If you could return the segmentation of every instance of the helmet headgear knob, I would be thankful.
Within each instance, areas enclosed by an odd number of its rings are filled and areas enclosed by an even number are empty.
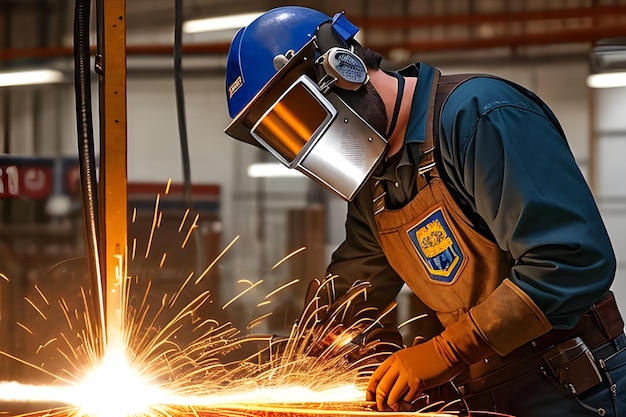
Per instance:
[[[318,61],[323,66],[325,73],[337,79],[335,85],[342,89],[355,91],[369,80],[367,69],[361,58],[348,49],[337,47],[333,47],[324,54]]]

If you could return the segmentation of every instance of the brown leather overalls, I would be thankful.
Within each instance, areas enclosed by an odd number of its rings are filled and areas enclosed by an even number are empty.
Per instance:
[[[409,288],[430,308],[435,311],[442,324],[446,326],[456,321],[460,314],[467,313],[469,309],[485,300],[511,272],[512,260],[492,242],[473,229],[470,222],[455,202],[440,178],[435,175],[426,186],[420,189],[416,197],[403,208],[395,210],[384,209],[375,215],[381,245],[390,264],[403,279]]]
[[[474,76],[474,74],[440,77],[438,70],[434,79],[427,120],[426,136],[416,181],[419,191],[413,200],[400,209],[386,209],[384,188],[379,181],[373,185],[374,216],[378,230],[380,243],[388,262],[420,300],[435,312],[443,325],[447,327],[458,320],[461,315],[470,313],[474,322],[497,354],[469,367],[468,390],[475,392],[505,382],[520,372],[528,372],[529,366],[542,366],[542,352],[572,334],[580,335],[590,348],[622,334],[623,324],[612,297],[591,307],[594,314],[587,313],[572,331],[551,330],[551,325],[532,300],[508,279],[514,262],[510,255],[477,231],[456,202],[439,176],[434,157],[435,140],[433,126],[438,126],[438,113],[450,91],[461,82]],[[603,317],[610,317],[610,321],[617,323],[609,328],[597,324]]]
[[[419,161],[417,181],[418,192],[414,199],[401,209],[391,210],[385,207],[384,189],[381,183],[375,183],[373,194],[375,219],[378,229],[380,244],[390,264],[403,279],[409,288],[430,308],[436,313],[444,327],[456,321],[460,314],[467,313],[470,308],[480,303],[499,286],[510,273],[514,261],[495,244],[473,229],[471,222],[456,203],[439,176],[434,161],[434,149],[435,143],[433,126],[443,101],[454,87],[472,75],[446,77],[448,83],[442,83],[438,71],[436,71],[429,105],[423,155]]]

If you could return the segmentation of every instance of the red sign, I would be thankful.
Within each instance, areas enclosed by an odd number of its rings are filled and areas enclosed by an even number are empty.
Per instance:
[[[52,193],[52,171],[51,166],[47,165],[0,165],[0,198],[46,198]]]
[[[19,197],[19,174],[17,166],[0,166],[0,198],[4,198]]]
[[[64,192],[69,195],[79,195],[81,192],[81,177],[80,168],[78,162],[74,161],[68,161],[66,164],[64,174]]]

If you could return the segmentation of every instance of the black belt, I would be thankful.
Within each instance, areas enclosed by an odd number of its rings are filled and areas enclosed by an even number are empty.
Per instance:
[[[551,348],[562,341],[579,336],[597,358],[603,358],[615,352],[616,344],[612,342],[619,337],[624,337],[624,324],[614,299],[613,295],[610,291],[587,311],[572,330],[563,330],[555,329],[524,345],[505,356],[493,355],[478,363],[471,365],[467,371],[455,378],[454,383],[462,393],[469,395],[487,390],[510,381],[525,374],[536,371],[545,366],[544,353]]]

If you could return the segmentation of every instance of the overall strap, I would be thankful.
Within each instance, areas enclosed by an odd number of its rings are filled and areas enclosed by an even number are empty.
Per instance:
[[[460,84],[470,79],[480,75],[481,74],[465,74],[441,75],[437,69],[433,82],[436,85],[432,90],[427,117],[426,135],[419,163],[418,162],[419,174],[422,176],[435,168],[435,156],[434,151],[438,139],[439,129],[439,123],[441,110],[449,94]]]
[[[460,74],[448,75],[439,77],[433,108],[432,128],[427,130],[424,149],[429,153],[423,155],[419,161],[418,176],[418,190],[427,185],[433,177],[440,177],[444,183],[449,184],[450,180],[444,169],[438,169],[437,165],[442,166],[440,151],[435,148],[439,142],[440,124],[440,118],[443,107],[450,94],[461,84],[473,78],[484,76],[484,74],[472,73]],[[474,225],[481,234],[493,240],[491,233],[481,217],[473,211],[465,200],[460,197],[455,199],[460,208]],[[454,193],[453,188],[449,188],[452,193]],[[432,145],[425,145],[432,142]]]
[[[437,175],[436,164],[435,149],[438,138],[440,114],[444,103],[450,93],[459,85],[463,82],[481,74],[466,74],[442,75],[437,68],[434,73],[426,118],[426,125],[425,140],[421,147],[420,158],[418,162],[418,189],[421,189],[428,184],[430,178],[433,174]],[[377,215],[385,210],[385,191],[383,185],[380,181],[376,181],[373,185],[373,192],[374,214]]]

